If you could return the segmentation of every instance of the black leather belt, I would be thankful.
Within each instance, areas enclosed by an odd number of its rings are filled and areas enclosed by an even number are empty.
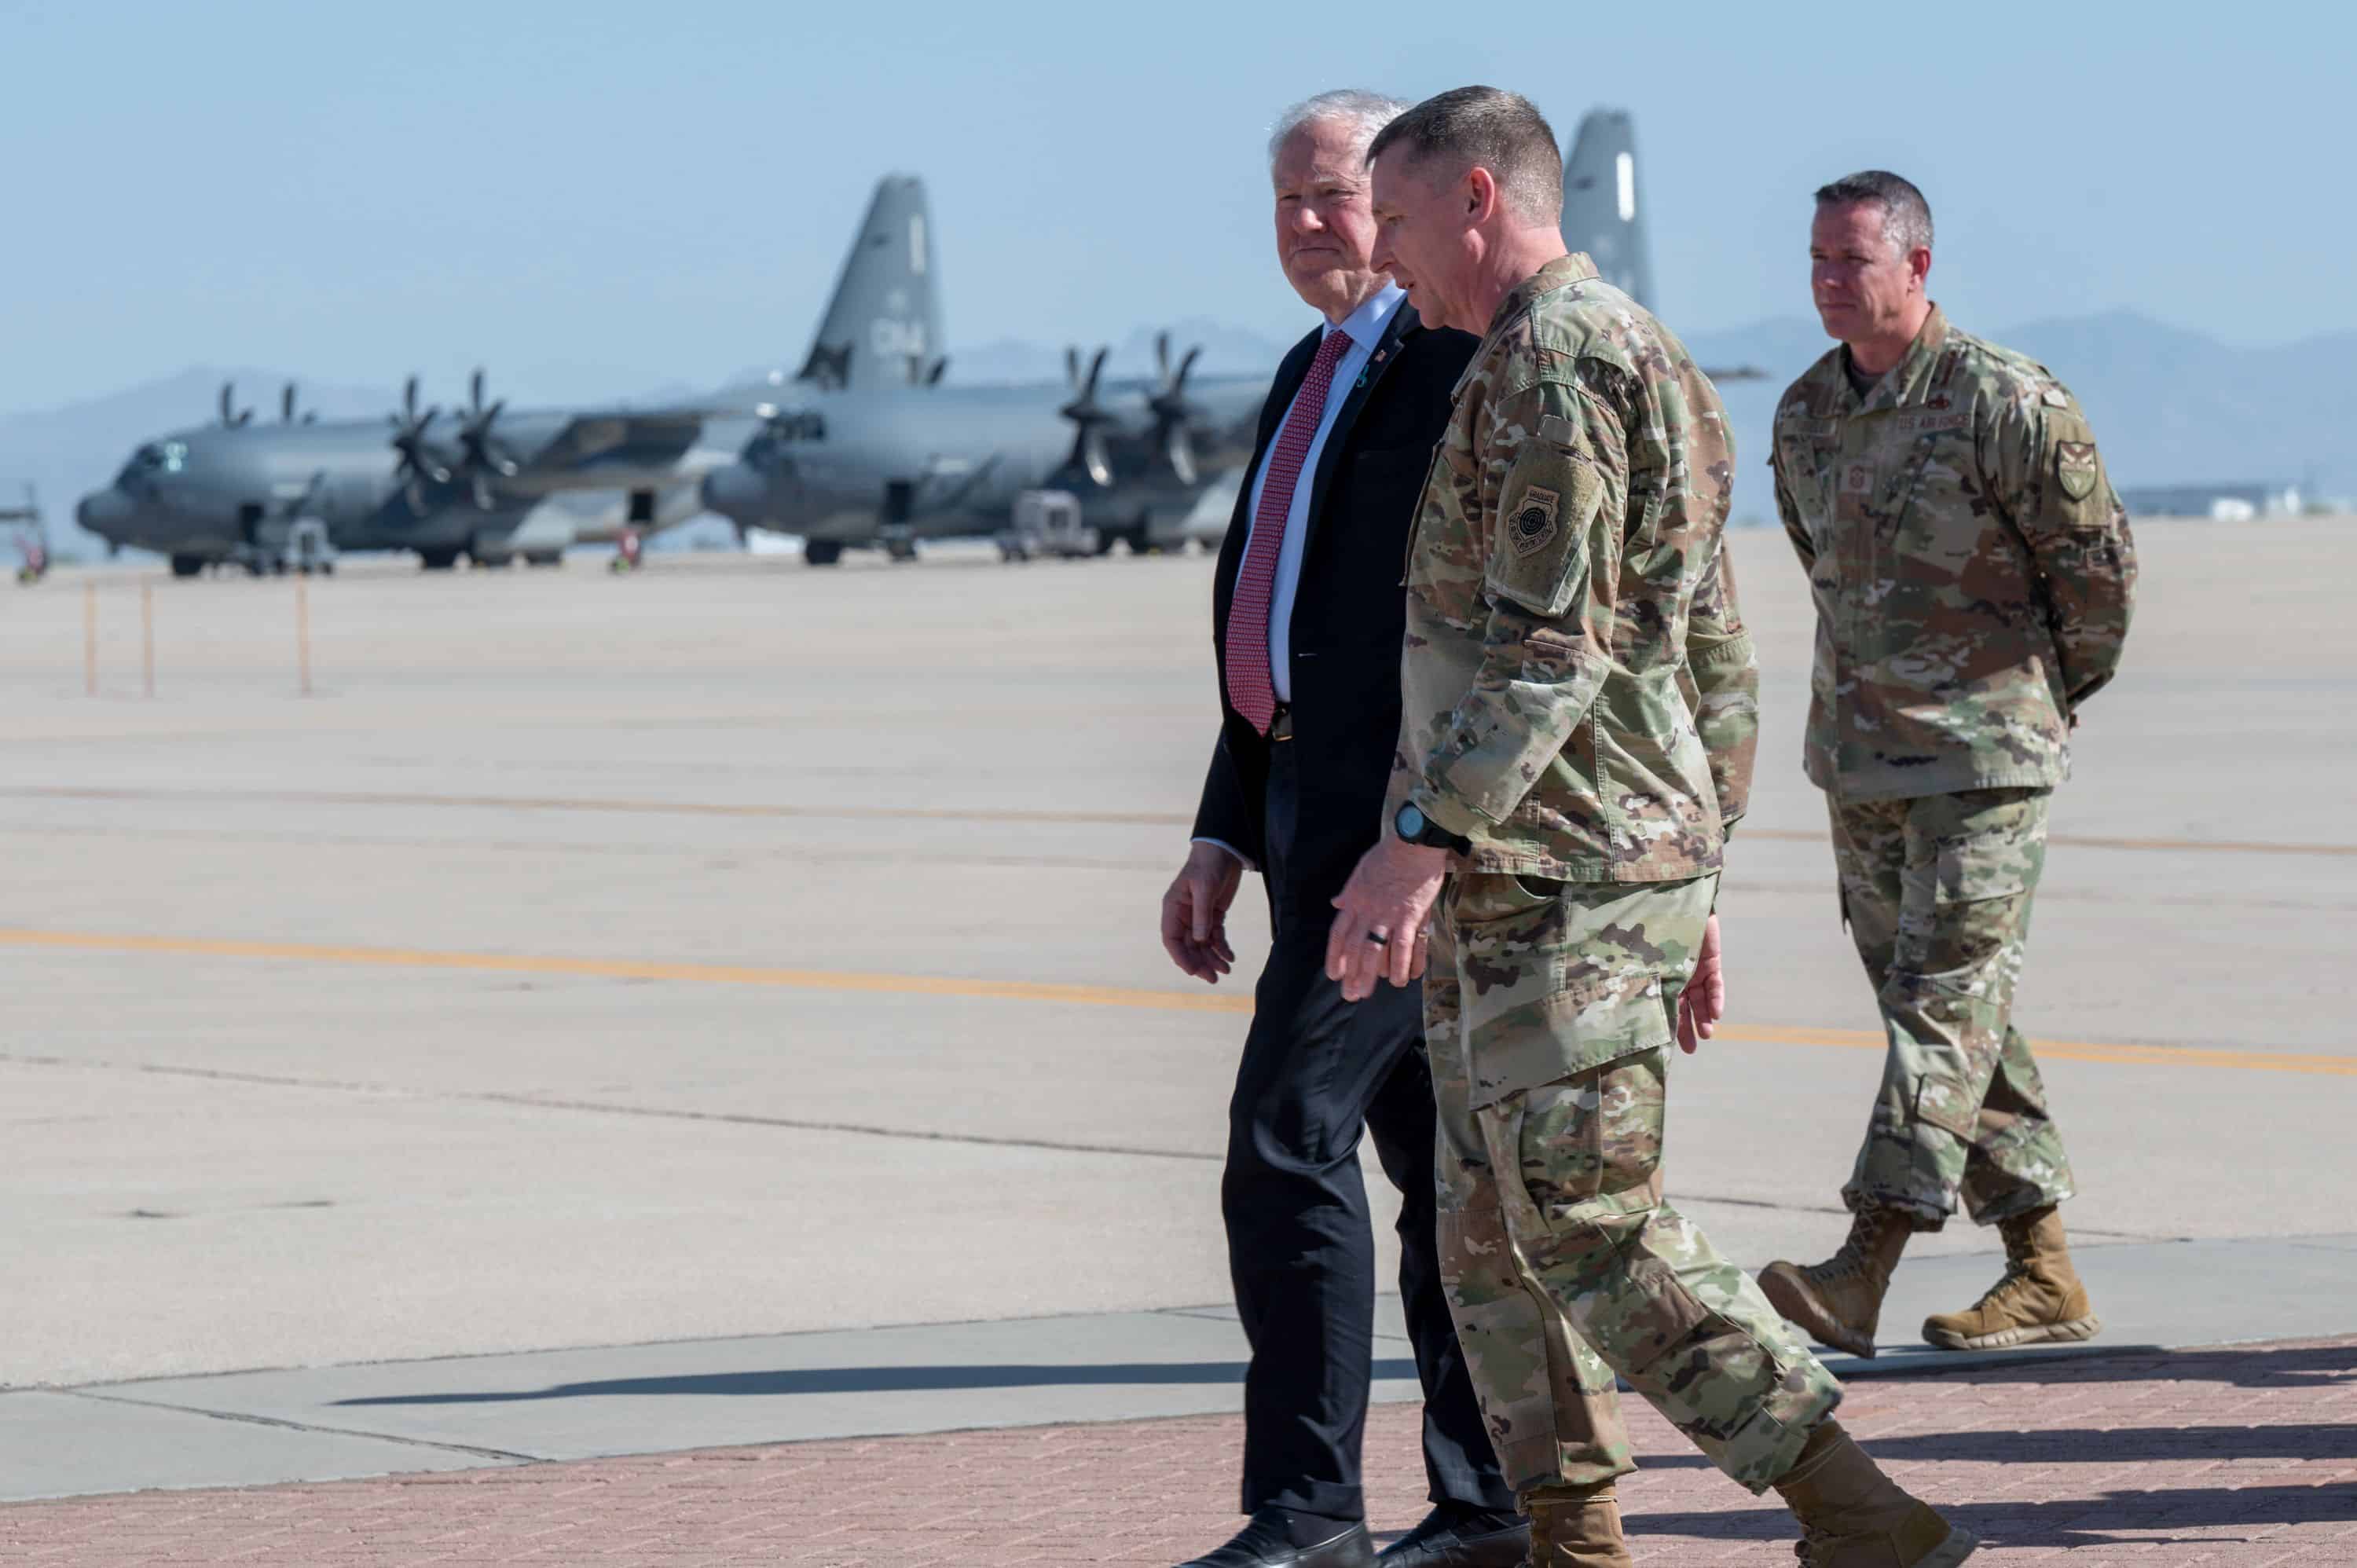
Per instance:
[[[1275,710],[1267,736],[1271,742],[1288,741],[1294,737],[1294,732],[1291,711],[1288,705],[1279,703]]]

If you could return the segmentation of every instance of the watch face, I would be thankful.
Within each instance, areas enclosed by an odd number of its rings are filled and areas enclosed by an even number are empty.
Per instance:
[[[1426,820],[1419,808],[1411,803],[1403,806],[1396,816],[1395,826],[1401,837],[1413,841],[1418,839],[1426,831]]]

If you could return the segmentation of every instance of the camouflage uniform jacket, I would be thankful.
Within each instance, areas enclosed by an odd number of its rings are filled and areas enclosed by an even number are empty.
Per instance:
[[[1471,840],[1470,868],[1587,883],[1688,879],[1718,868],[1725,831],[1744,811],[1757,738],[1757,670],[1723,542],[1733,458],[1722,403],[1675,338],[1577,253],[1554,261],[1507,295],[1461,381],[1420,502],[1407,562],[1403,732],[1390,800],[1413,800],[1433,822]]]
[[[1906,357],[1861,398],[1848,381],[1846,347],[1829,352],[1787,390],[1775,414],[1771,463],[1781,519],[1810,575],[1818,624],[1804,761],[1810,779],[1845,800],[1915,797],[1990,788],[2056,786],[2068,775],[2067,734],[2078,705],[2114,675],[2128,628],[2136,566],[2128,524],[2075,400],[2041,365],[1952,328],[1935,306]]]

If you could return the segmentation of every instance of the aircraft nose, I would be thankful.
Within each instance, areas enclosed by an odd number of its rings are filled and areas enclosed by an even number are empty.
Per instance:
[[[102,537],[110,537],[130,520],[132,509],[129,499],[114,489],[92,491],[82,498],[76,507],[76,519],[82,529]]]
[[[767,487],[763,477],[747,465],[738,462],[716,469],[705,476],[702,487],[702,497],[705,509],[737,521],[758,521]]]

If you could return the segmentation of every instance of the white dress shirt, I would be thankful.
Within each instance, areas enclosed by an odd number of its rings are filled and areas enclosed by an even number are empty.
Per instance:
[[[1289,624],[1295,606],[1308,529],[1314,480],[1322,452],[1342,406],[1368,364],[1392,315],[1405,298],[1405,292],[1387,279],[1383,287],[1340,325],[1327,324],[1325,333],[1348,332],[1353,344],[1339,360],[1286,513],[1271,598],[1268,632],[1269,670],[1275,696],[1281,702],[1290,703]],[[1239,563],[1250,555],[1252,528],[1257,525],[1266,477],[1266,454],[1253,482],[1246,516],[1248,531]],[[1294,414],[1292,403],[1275,428],[1280,434]]]

